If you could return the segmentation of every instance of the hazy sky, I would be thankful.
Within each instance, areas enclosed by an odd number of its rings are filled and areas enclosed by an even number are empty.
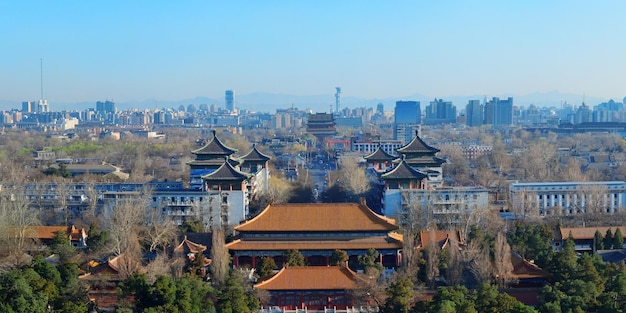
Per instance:
[[[333,94],[335,85],[343,87],[343,95],[367,98],[400,97],[417,93],[435,97],[482,94],[498,96],[555,91],[621,99],[626,95],[626,1],[336,1],[83,1],[4,1],[0,6],[0,99],[21,101],[40,98],[40,58],[43,58],[44,94],[50,102],[70,102],[112,99],[116,101],[138,101],[146,99],[176,100],[204,96],[223,99],[224,90],[233,89],[239,94],[263,92],[303,95]]]

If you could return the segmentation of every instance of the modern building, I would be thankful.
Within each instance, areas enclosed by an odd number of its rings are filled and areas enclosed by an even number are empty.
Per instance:
[[[367,155],[375,152],[380,148],[386,153],[392,155],[395,159],[396,150],[402,147],[404,143],[398,140],[380,140],[376,141],[370,140],[354,140],[351,144],[351,151],[355,152],[359,152],[360,154]]]
[[[485,124],[491,124],[493,127],[508,126],[512,125],[513,121],[513,99],[514,98],[510,97],[505,100],[502,100],[497,97],[493,97],[491,100],[486,103],[485,108]]]
[[[443,124],[450,123],[455,123],[457,116],[456,107],[449,101],[444,101],[441,99],[435,99],[426,107],[425,114],[424,124],[429,125]]]
[[[235,110],[235,94],[233,90],[226,90],[225,93],[225,109],[230,112],[234,112]]]
[[[429,221],[434,221],[439,225],[448,227],[454,225],[459,225],[474,213],[487,211],[489,206],[489,199],[488,190],[484,188],[470,187],[443,187],[431,189],[410,188],[396,189],[387,189],[385,193],[384,204],[384,215],[396,219],[402,224],[409,219],[411,213],[416,214],[422,219]]]
[[[401,140],[405,143],[407,138],[411,138],[412,131],[416,125],[417,126],[421,124],[421,110],[419,101],[397,101],[394,112],[394,140]]]
[[[604,181],[602,182],[542,182],[512,183],[509,188],[511,196],[512,212],[519,216],[539,216],[562,215],[572,215],[588,213],[607,213],[611,214],[621,212],[626,204],[626,181]]]
[[[473,127],[475,126],[479,126],[483,125],[484,121],[484,107],[479,100],[469,100],[466,109],[466,124]]]

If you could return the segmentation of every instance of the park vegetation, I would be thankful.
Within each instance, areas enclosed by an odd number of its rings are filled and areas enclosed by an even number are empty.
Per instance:
[[[117,312],[254,312],[267,296],[251,288],[251,272],[260,278],[272,276],[282,265],[269,258],[260,259],[254,271],[231,270],[228,252],[218,248],[232,238],[232,229],[213,228],[213,262],[207,272],[203,267],[203,255],[197,255],[195,262],[182,267],[172,266],[171,248],[178,233],[206,231],[201,223],[191,220],[178,227],[145,210],[145,196],[131,199],[115,208],[106,216],[98,215],[94,204],[80,219],[72,220],[65,214],[53,217],[42,214],[30,200],[20,198],[15,191],[29,183],[85,181],[95,183],[115,179],[95,176],[69,177],[66,169],[43,164],[32,166],[32,152],[47,146],[60,158],[94,158],[121,167],[133,181],[165,180],[186,182],[189,175],[185,162],[192,159],[191,153],[203,135],[180,129],[168,130],[166,141],[153,141],[136,138],[93,140],[79,137],[65,141],[25,131],[3,133],[0,137],[0,176],[2,185],[0,203],[0,312],[87,312],[92,309],[86,292],[87,286],[77,278],[89,260],[117,256],[126,258],[122,281],[117,288],[121,300]],[[557,252],[550,246],[556,222],[530,219],[521,223],[502,224],[483,213],[467,218],[462,230],[466,245],[460,250],[460,242],[453,241],[442,250],[432,242],[420,242],[419,233],[442,226],[415,217],[402,227],[406,251],[401,269],[389,276],[378,262],[377,252],[373,248],[351,265],[345,252],[337,249],[331,258],[332,264],[349,267],[362,273],[362,289],[355,291],[355,296],[372,300],[386,312],[623,312],[626,307],[626,265],[605,263],[595,254],[576,254],[571,239]],[[491,155],[469,160],[457,150],[442,146],[440,156],[449,160],[444,166],[444,176],[451,179],[450,184],[504,188],[507,181],[581,181],[622,180],[626,173],[625,166],[609,169],[585,166],[575,157],[564,162],[559,151],[624,152],[626,144],[621,137],[613,135],[578,135],[562,138],[552,134],[545,136],[519,129],[505,136],[484,128],[469,129],[464,133],[445,128],[431,136],[455,140],[471,139],[494,148]],[[381,202],[358,159],[347,156],[337,159],[337,169],[328,173],[326,189],[315,199],[313,178],[303,173],[293,180],[286,179],[279,168],[273,168],[269,192],[253,198],[250,205],[252,213],[258,213],[270,203],[357,202],[364,198],[368,203]],[[509,264],[512,251],[551,273],[547,285],[541,288],[539,304],[535,309],[525,306],[502,291],[515,284]],[[85,226],[89,231],[86,251],[72,248],[60,233],[47,251],[32,252],[22,232],[30,226],[50,223],[54,217],[62,224]],[[242,152],[249,151],[251,143],[275,135],[275,131],[262,130],[246,136],[224,133],[224,142]],[[610,233],[598,234],[595,249],[600,250],[622,246],[621,235]],[[276,158],[281,154],[312,154],[311,148],[301,144],[278,151],[264,150]],[[289,266],[306,266],[305,258],[297,250],[288,250],[283,256]],[[147,254],[153,255],[146,263],[148,273],[139,272],[132,261]],[[604,215],[583,217],[588,223],[601,223],[610,217]],[[624,216],[612,216],[615,221],[624,223]],[[578,223],[562,217],[560,223]],[[54,261],[43,259],[52,254],[56,255]],[[181,161],[171,167],[172,158]]]

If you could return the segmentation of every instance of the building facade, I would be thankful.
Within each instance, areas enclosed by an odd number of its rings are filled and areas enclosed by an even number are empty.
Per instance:
[[[611,214],[621,212],[626,202],[626,182],[620,181],[607,181],[603,182],[544,182],[512,183],[509,188],[512,207],[512,212],[521,216],[532,215],[536,216],[565,215],[571,215],[587,213],[607,213]]]

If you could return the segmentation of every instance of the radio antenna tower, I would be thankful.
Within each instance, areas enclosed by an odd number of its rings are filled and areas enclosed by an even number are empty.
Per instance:
[[[41,57],[40,62],[40,81],[41,87],[40,85],[41,91],[41,98],[39,99],[43,100],[44,99],[43,86],[43,60]]]
[[[336,109],[336,113],[339,113],[341,100],[341,87],[335,87],[336,91],[335,96],[336,104],[335,102]]]

